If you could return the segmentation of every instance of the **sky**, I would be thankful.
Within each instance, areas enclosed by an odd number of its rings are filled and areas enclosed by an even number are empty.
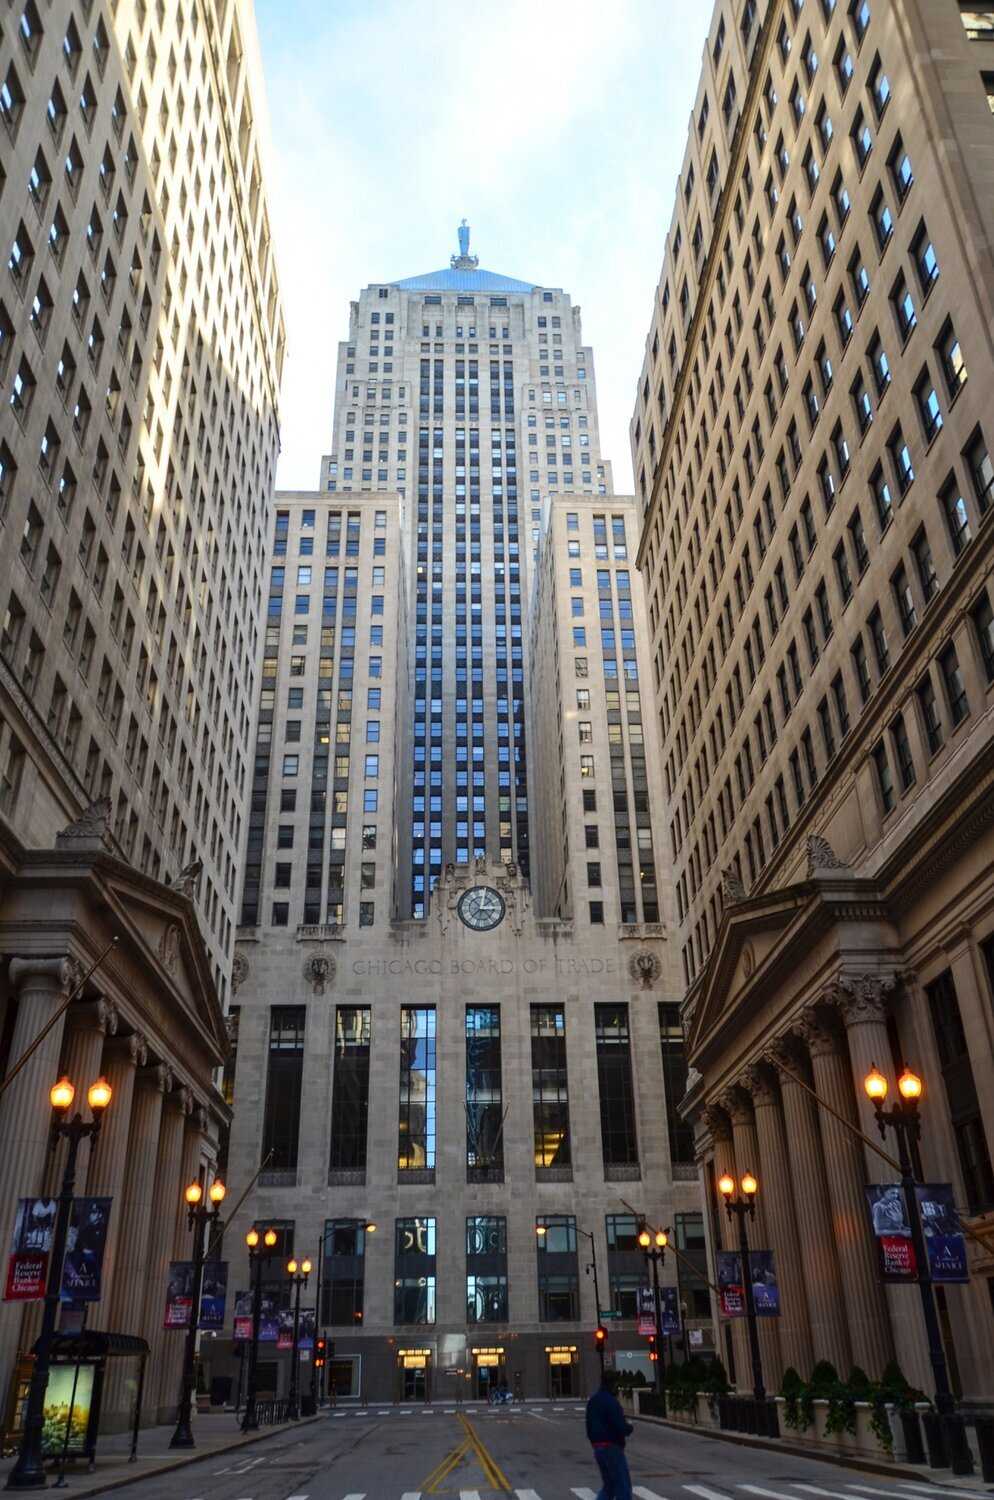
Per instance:
[[[709,0],[278,0],[255,0],[273,139],[267,190],[289,339],[282,394],[281,489],[314,489],[330,442],[337,343],[347,336],[349,304],[368,283],[390,281],[448,266],[460,218],[467,217],[482,268],[567,291],[582,310],[584,338],[594,349],[603,455],[613,461],[616,491],[632,490],[628,431],[710,14]]]

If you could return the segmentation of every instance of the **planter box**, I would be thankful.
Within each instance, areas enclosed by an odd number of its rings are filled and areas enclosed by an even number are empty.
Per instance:
[[[668,1399],[667,1404],[667,1419],[677,1424],[703,1428],[717,1428],[719,1424],[716,1399],[703,1392],[696,1392],[694,1406],[687,1410],[674,1410]],[[640,1411],[640,1407],[636,1405],[636,1415]],[[646,1392],[654,1395],[654,1392]],[[714,1406],[712,1411],[712,1401]]]
[[[881,1443],[871,1426],[872,1406],[866,1402],[856,1402],[856,1434],[845,1431],[826,1433],[829,1402],[825,1399],[815,1399],[813,1424],[805,1429],[795,1429],[787,1426],[784,1397],[776,1397],[781,1434],[785,1441],[809,1447],[814,1451],[869,1457],[878,1461],[893,1462],[894,1454]]]

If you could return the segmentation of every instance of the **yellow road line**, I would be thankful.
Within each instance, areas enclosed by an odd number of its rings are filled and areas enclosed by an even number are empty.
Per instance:
[[[476,1456],[491,1487],[498,1490],[507,1492],[511,1491],[511,1484],[483,1443],[469,1419],[460,1413],[459,1418],[465,1429]]]
[[[454,1449],[444,1457],[419,1488],[423,1493],[435,1493],[439,1484],[451,1473],[461,1460],[471,1445],[468,1437]]]

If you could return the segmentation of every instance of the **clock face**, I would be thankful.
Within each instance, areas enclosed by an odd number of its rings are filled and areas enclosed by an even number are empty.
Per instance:
[[[505,915],[505,902],[497,890],[487,886],[477,886],[469,889],[461,897],[458,904],[458,914],[463,923],[472,930],[481,931],[489,931],[499,925]]]

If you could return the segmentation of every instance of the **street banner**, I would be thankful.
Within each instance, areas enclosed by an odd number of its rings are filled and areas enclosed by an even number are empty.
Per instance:
[[[280,1317],[279,1299],[275,1293],[263,1291],[261,1299],[261,1305],[259,1329],[259,1342],[278,1342],[279,1335]]]
[[[865,1186],[865,1192],[869,1210],[872,1230],[877,1247],[881,1280],[890,1283],[909,1283],[917,1280],[918,1270],[912,1234],[903,1187],[899,1182]]]
[[[21,1198],[16,1214],[3,1300],[42,1300],[45,1295],[48,1266],[57,1209],[57,1199]]]
[[[298,1350],[305,1351],[312,1349],[314,1344],[316,1321],[316,1310],[312,1308],[302,1308],[300,1314],[298,1337]]]
[[[654,1297],[651,1287],[642,1286],[638,1290],[638,1300],[637,1304],[638,1316],[637,1330],[640,1335],[647,1336],[652,1336],[656,1334]]]
[[[193,1263],[189,1261],[170,1261],[163,1327],[167,1329],[185,1329],[189,1327],[193,1288]],[[228,1266],[227,1262],[209,1261],[204,1263],[198,1328],[217,1331],[223,1328],[225,1310]],[[249,1325],[251,1321],[251,1306],[249,1302]],[[251,1337],[251,1325],[245,1337]]]
[[[679,1334],[681,1330],[680,1311],[678,1297],[678,1288],[674,1286],[665,1286],[660,1288],[660,1317],[662,1332],[666,1334]]]
[[[252,1291],[236,1291],[235,1296],[233,1326],[233,1338],[237,1341],[250,1341],[252,1337]]]
[[[780,1314],[779,1291],[772,1250],[751,1250],[748,1255],[754,1307],[757,1317],[774,1317]],[[746,1316],[745,1291],[742,1280],[741,1255],[734,1251],[719,1251],[716,1258],[720,1310],[723,1316],[731,1318]]]
[[[278,1329],[277,1349],[282,1350],[291,1349],[293,1344],[293,1313],[290,1308],[280,1309]]]
[[[85,1197],[74,1199],[70,1216],[66,1253],[63,1265],[61,1291],[61,1301],[76,1301],[99,1302],[101,1298],[102,1269],[112,1202],[110,1197]]]
[[[915,1194],[922,1227],[930,1277],[934,1283],[966,1283],[969,1279],[965,1238],[955,1206],[952,1185],[948,1183],[916,1185]]]

